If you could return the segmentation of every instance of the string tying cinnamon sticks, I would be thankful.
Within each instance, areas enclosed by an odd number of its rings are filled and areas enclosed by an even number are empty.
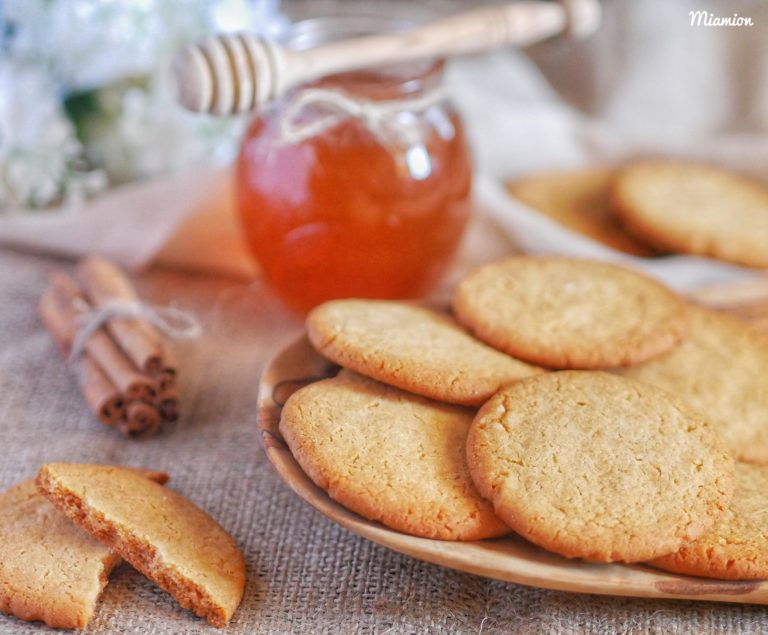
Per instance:
[[[192,339],[200,336],[201,332],[199,324],[187,313],[173,307],[158,307],[137,303],[122,303],[108,304],[101,308],[87,310],[82,302],[74,305],[83,309],[78,319],[80,326],[71,348],[71,357],[76,358],[81,355],[92,335],[105,325],[109,325],[109,329],[114,337],[115,332],[123,332],[129,321],[139,326],[149,324],[156,326],[165,334],[175,339]],[[151,375],[158,376],[164,372],[163,360],[159,351],[159,345],[153,346],[148,341],[141,344],[149,354],[136,356],[144,362],[138,367]],[[122,346],[123,338],[115,337],[118,344]],[[115,324],[122,328],[115,329]],[[166,374],[174,374],[170,370]],[[137,357],[133,357],[134,363]]]
[[[122,394],[104,374],[89,354],[85,354],[74,363],[79,384],[87,404],[101,422],[107,425],[113,425],[125,417],[125,400]],[[56,305],[56,300],[52,293],[48,292],[42,298],[39,307],[40,316],[44,324],[65,356],[69,355],[71,329],[62,318],[60,310]]]
[[[166,336],[176,339],[198,337],[201,331],[198,322],[189,314],[171,307],[155,307],[142,303],[125,274],[116,266],[102,258],[90,257],[80,263],[77,269],[79,282],[61,272],[51,275],[49,286],[38,306],[41,319],[64,355],[69,359],[77,374],[80,387],[87,404],[101,422],[115,427],[126,436],[134,437],[151,435],[158,431],[163,421],[174,421],[179,415],[179,402],[176,388],[177,364],[167,345]]]
[[[151,400],[157,392],[153,381],[135,368],[105,331],[96,329],[84,344],[83,349],[121,393],[129,400]],[[75,280],[63,273],[54,273],[49,280],[49,291],[52,295],[55,308],[60,318],[68,340],[69,356],[73,345],[77,337],[79,319],[90,307]]]
[[[116,342],[137,367],[152,376],[169,367],[164,363],[163,338],[159,331],[174,339],[194,338],[200,336],[200,325],[188,314],[172,307],[152,307],[141,302],[127,276],[115,265],[102,257],[92,256],[81,261],[77,268],[77,274],[96,311],[94,328],[98,328],[103,323]]]

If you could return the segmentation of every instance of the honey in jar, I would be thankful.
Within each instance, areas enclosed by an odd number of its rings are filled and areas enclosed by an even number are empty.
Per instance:
[[[291,308],[302,313],[329,299],[348,297],[381,298],[415,298],[428,292],[446,270],[458,246],[469,215],[471,163],[460,119],[439,93],[442,70],[440,61],[414,67],[349,73],[325,79],[309,87],[302,87],[268,112],[253,121],[242,144],[237,164],[238,202],[244,235],[270,286]]]

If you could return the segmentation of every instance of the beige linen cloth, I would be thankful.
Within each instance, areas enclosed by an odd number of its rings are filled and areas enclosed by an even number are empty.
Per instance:
[[[172,486],[209,512],[235,537],[247,560],[248,582],[243,602],[229,627],[222,631],[210,628],[125,564],[113,574],[88,632],[96,634],[174,635],[203,633],[262,634],[519,634],[642,634],[764,633],[768,628],[768,610],[764,607],[693,602],[655,601],[581,595],[534,589],[486,579],[431,565],[388,550],[344,530],[302,502],[274,473],[259,445],[255,414],[257,381],[265,360],[301,330],[300,321],[287,313],[260,285],[158,270],[140,278],[140,292],[152,303],[174,302],[199,314],[207,333],[202,340],[181,346],[183,419],[157,437],[139,442],[128,441],[94,420],[82,402],[73,377],[34,315],[47,271],[64,263],[5,250],[0,252],[0,442],[0,489],[34,476],[41,463],[60,460],[145,465],[170,471]],[[42,626],[0,616],[0,634],[12,635],[52,632]]]
[[[204,338],[181,346],[183,417],[159,436],[138,443],[126,440],[95,421],[83,404],[72,375],[34,315],[49,270],[72,265],[66,262],[5,249],[0,253],[0,489],[32,477],[43,462],[67,460],[142,465],[170,471],[172,486],[212,514],[237,539],[247,559],[248,583],[243,602],[229,627],[221,632],[205,625],[126,564],[115,572],[88,632],[98,634],[276,633],[343,634],[467,633],[472,634],[636,634],[767,633],[768,607],[695,602],[656,601],[571,594],[522,587],[441,568],[392,552],[345,531],[299,500],[273,472],[259,446],[255,415],[257,382],[266,360],[301,331],[301,321],[287,313],[256,277],[253,283],[155,268],[137,278],[142,295],[152,304],[174,303],[197,314],[205,326]],[[754,113],[747,136],[702,109],[689,121],[679,112],[676,138],[666,133],[616,134],[610,124],[631,122],[632,101],[622,101],[610,81],[578,104],[606,118],[600,126],[565,106],[523,58],[501,55],[462,62],[451,71],[450,84],[467,117],[481,171],[493,177],[556,166],[578,165],[591,157],[619,157],[630,148],[642,150],[638,137],[652,146],[707,154],[768,175],[767,122]],[[209,270],[211,265],[242,275],[252,272],[241,248],[238,262],[225,260],[236,228],[231,213],[222,224],[213,213],[192,222],[193,241],[174,231],[190,219],[186,206],[202,202],[194,193],[178,198],[167,181],[149,185],[165,206],[141,208],[135,190],[122,191],[124,210],[143,208],[127,215],[121,231],[133,238],[151,233],[152,245],[137,257],[106,220],[87,230],[81,248],[110,246],[138,266],[169,250],[184,257],[213,227],[221,231],[215,256],[205,264],[168,260]],[[439,294],[465,269],[513,250],[525,213],[503,206],[476,218],[455,268]],[[677,24],[671,35],[648,28],[631,16],[635,3],[616,1],[628,24],[639,24],[633,38],[619,39],[621,50],[663,45],[690,26]],[[41,251],[65,252],[64,219],[55,231],[39,219],[36,245]],[[10,221],[0,223],[0,239],[30,247],[34,235]],[[0,615],[0,633],[11,635],[46,632],[45,628]],[[556,43],[533,53],[554,79],[552,61],[567,54]],[[219,203],[229,194],[215,194],[227,175],[193,179]],[[580,49],[582,64],[603,63],[599,40],[594,51]],[[562,74],[555,81],[567,98],[575,103],[571,84],[579,80]],[[652,0],[648,3],[686,20],[672,8],[693,3]],[[753,2],[754,11],[768,24],[765,2]],[[764,71],[766,37],[749,45],[762,51]],[[702,131],[724,131],[717,143]],[[754,91],[767,88],[755,77]],[[724,38],[732,43],[739,33]]]

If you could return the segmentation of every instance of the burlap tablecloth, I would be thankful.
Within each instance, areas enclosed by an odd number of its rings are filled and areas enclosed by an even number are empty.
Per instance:
[[[243,601],[229,628],[219,632],[179,607],[167,595],[126,564],[114,573],[88,633],[171,634],[213,632],[240,633],[486,633],[662,633],[760,633],[768,630],[768,608],[698,602],[668,602],[579,595],[533,589],[477,577],[427,564],[379,547],[340,528],[299,500],[274,474],[259,445],[255,420],[256,388],[261,368],[267,358],[300,331],[300,322],[286,313],[258,282],[251,285],[163,271],[150,273],[138,280],[142,293],[150,302],[175,304],[198,312],[207,330],[204,339],[182,348],[184,418],[157,438],[139,442],[127,440],[94,421],[84,406],[71,374],[36,318],[35,308],[49,270],[70,264],[0,250],[0,448],[0,488],[31,477],[42,463],[55,460],[102,462],[152,466],[170,471],[172,486],[212,514],[234,536],[246,555],[248,583]],[[0,634],[38,633],[48,629],[0,615]]]

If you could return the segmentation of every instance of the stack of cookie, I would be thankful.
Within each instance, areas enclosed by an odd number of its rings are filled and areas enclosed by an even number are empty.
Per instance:
[[[593,169],[533,175],[508,183],[508,189],[514,197],[571,230],[583,234],[614,249],[637,256],[678,253],[706,256],[750,267],[768,268],[768,187],[728,171],[696,163],[664,160],[645,160],[631,163],[620,169]]]
[[[689,304],[662,285],[628,269],[602,263],[562,258],[515,257],[480,268],[460,282],[453,295],[453,317],[412,304],[367,300],[338,300],[321,305],[307,317],[308,336],[318,352],[343,367],[339,374],[297,390],[283,406],[279,428],[295,458],[312,480],[340,503],[363,516],[409,534],[447,540],[480,540],[515,532],[546,549],[570,557],[605,562],[650,562],[653,566],[691,574],[731,579],[768,577],[768,538],[763,529],[768,513],[768,340],[735,319]]]
[[[245,560],[232,538],[213,519],[184,497],[163,486],[169,478],[166,473],[136,468],[84,464],[52,463],[42,466],[35,481],[26,481],[0,494],[0,610],[28,621],[40,620],[55,628],[85,628],[91,618],[112,570],[124,559],[173,596],[177,602],[220,628],[227,624],[242,599],[245,581]]]

